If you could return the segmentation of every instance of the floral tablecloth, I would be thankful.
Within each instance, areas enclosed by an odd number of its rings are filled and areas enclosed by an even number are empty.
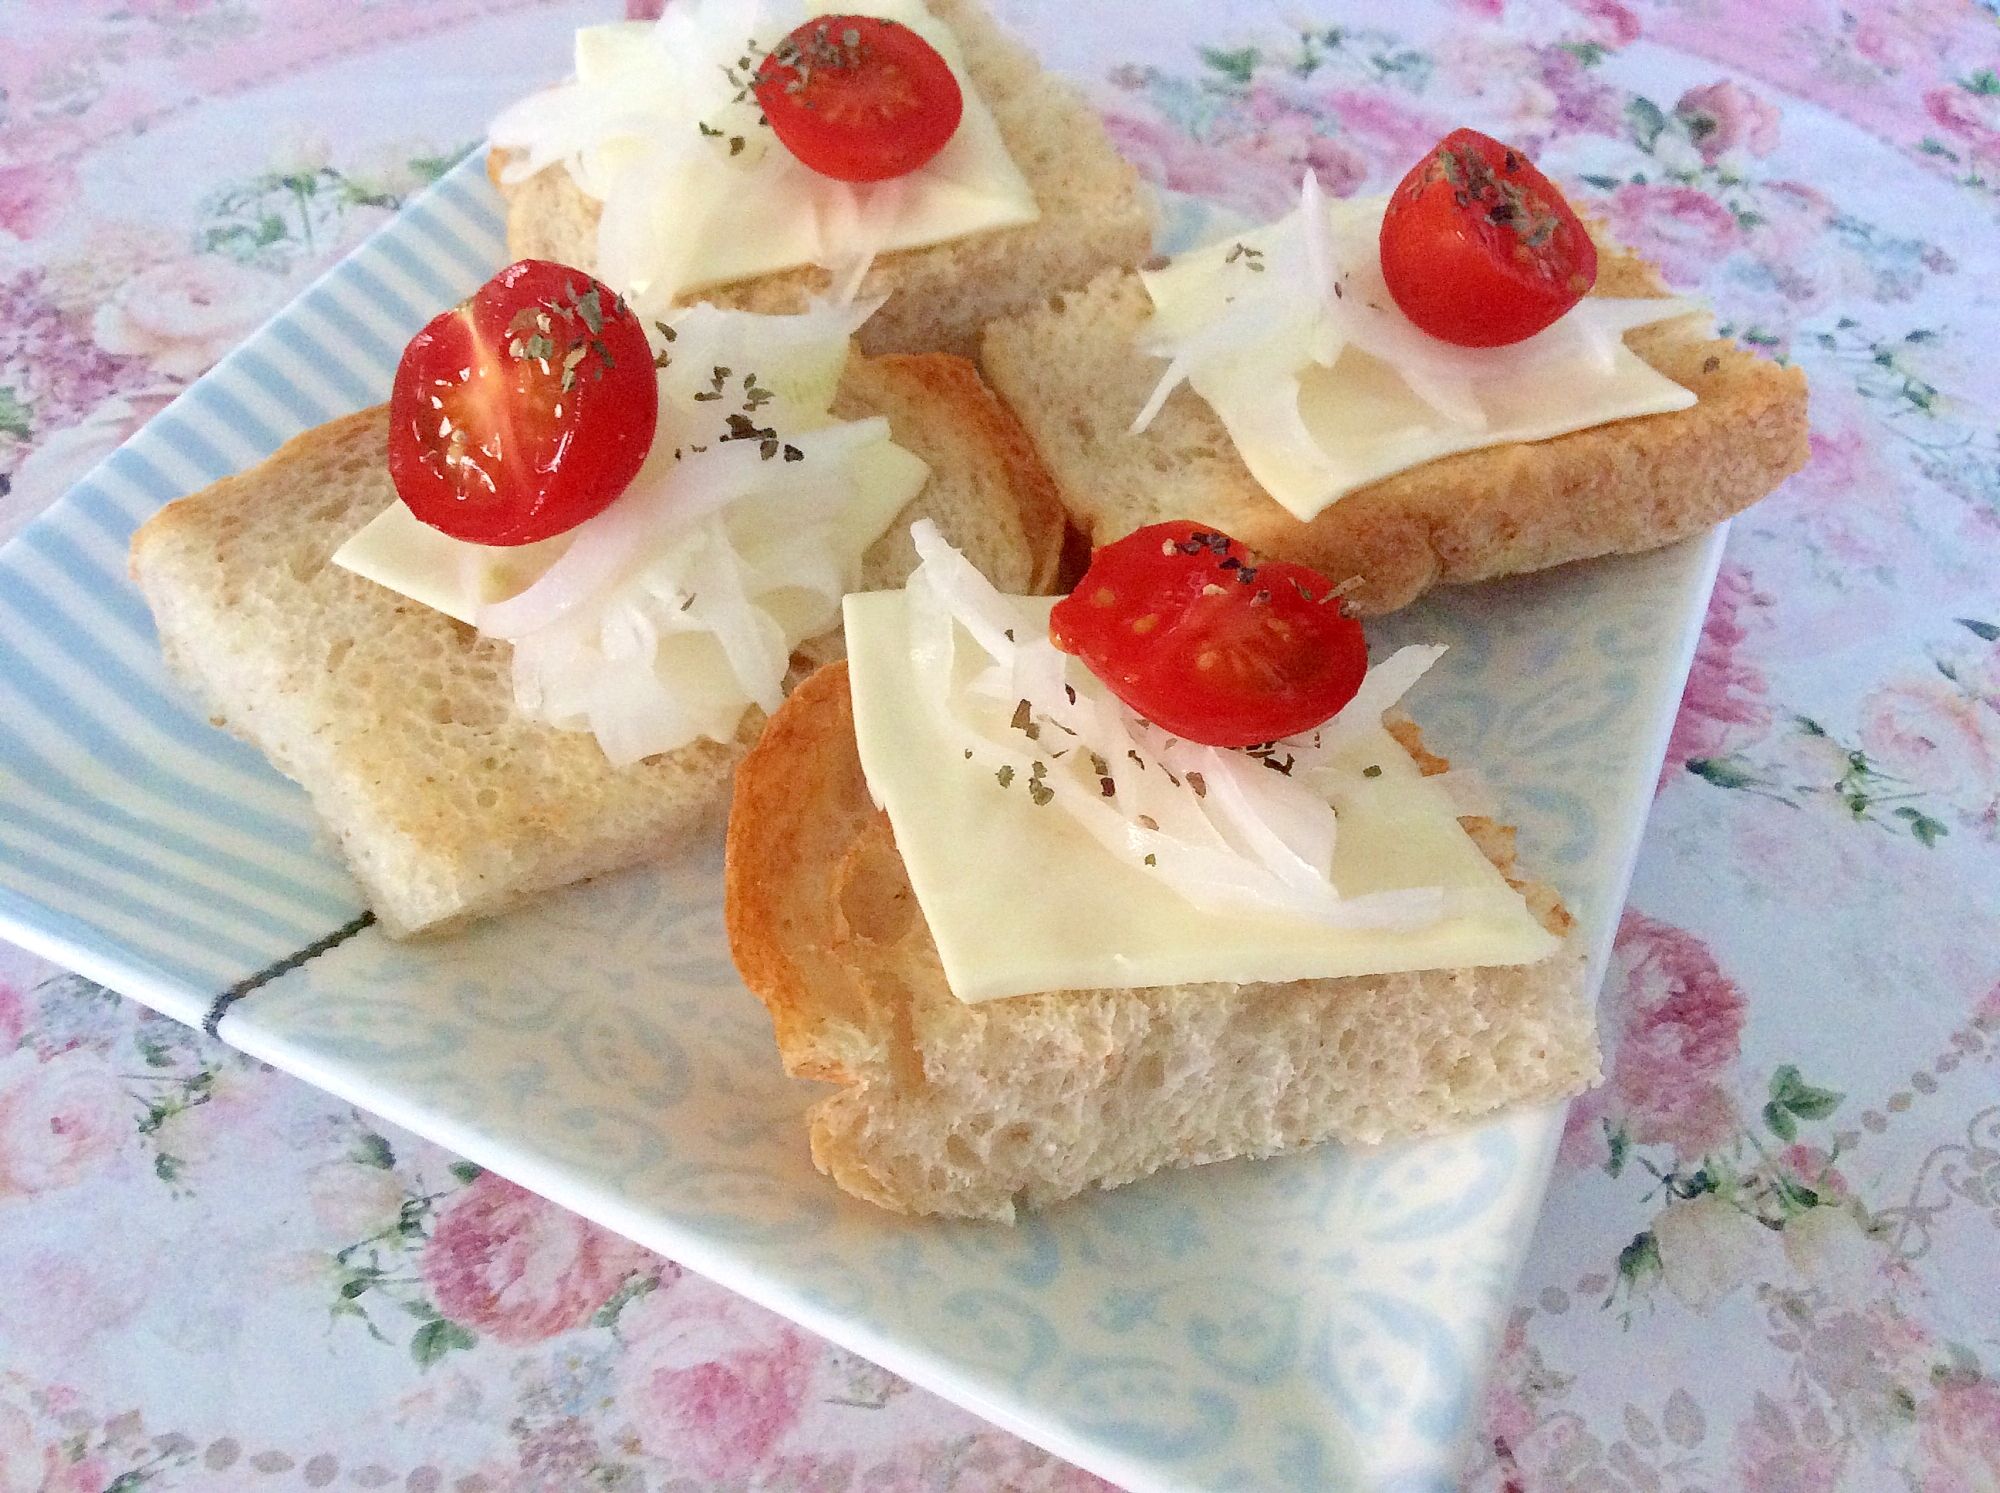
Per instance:
[[[1812,380],[1812,463],[1733,528],[1602,999],[1609,1081],[1575,1106],[1465,1476],[1476,1489],[2000,1489],[2000,403],[2000,22],[1971,0],[1445,0],[1255,7],[1002,3],[996,9],[1103,106],[1118,144],[1154,182],[1267,217],[1287,206],[1305,164],[1335,193],[1381,188],[1445,130],[1469,122],[1520,144],[1743,341],[1804,367]],[[0,947],[0,1493],[173,1489],[1080,1489],[1100,1482],[549,1203],[28,954]],[[477,139],[497,106],[564,70],[573,26],[621,14],[611,0],[16,0],[0,9],[0,535],[12,532]]]

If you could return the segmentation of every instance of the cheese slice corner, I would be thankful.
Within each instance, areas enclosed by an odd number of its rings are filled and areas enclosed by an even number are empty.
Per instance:
[[[1201,912],[1149,873],[1110,857],[1070,816],[1002,786],[991,770],[976,764],[920,695],[911,659],[906,594],[891,591],[847,596],[844,611],[857,744],[870,791],[886,812],[954,993],[968,1003],[1052,990],[1279,982],[1429,969],[1525,964],[1547,957],[1559,946],[1458,824],[1456,806],[1383,728],[1361,733],[1352,750],[1352,785],[1335,801],[1340,826],[1332,874],[1343,896],[1419,886],[1443,886],[1452,911],[1427,927],[1409,931],[1337,929],[1285,916],[1226,916]],[[1050,598],[1013,598],[1023,629],[1046,628]]]

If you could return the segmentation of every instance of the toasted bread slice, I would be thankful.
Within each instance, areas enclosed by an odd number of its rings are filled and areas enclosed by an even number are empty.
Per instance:
[[[1598,1051],[1575,939],[1539,964],[1272,984],[1059,991],[966,1005],[952,995],[884,813],[874,809],[857,754],[845,664],[816,672],[782,706],[737,775],[725,873],[727,929],[739,973],[770,1009],[786,1071],[842,1085],[808,1116],[813,1158],[846,1191],[900,1212],[1005,1220],[1094,1186],[1115,1186],[1165,1167],[1276,1153],[1330,1139],[1371,1142],[1464,1122],[1510,1103],[1551,1100],[1587,1087],[1598,1075]],[[1483,820],[1466,823],[1490,858],[1513,880],[1512,830]],[[1544,926],[1566,935],[1572,922],[1550,889],[1519,883]],[[1428,772],[1444,768],[1401,722],[1394,729]]]
[[[1030,50],[1006,35],[974,0],[925,0],[929,10],[951,28],[960,43],[970,81],[992,111],[1009,154],[1027,179],[1042,214],[1036,222],[924,247],[882,254],[862,282],[858,298],[889,297],[857,335],[865,353],[946,351],[972,358],[984,323],[1024,311],[1051,292],[1082,286],[1105,267],[1137,264],[1150,252],[1153,213],[1135,170],[1118,156],[1097,114],[1071,85],[1042,71]],[[581,191],[559,163],[518,184],[501,183],[502,153],[489,155],[489,173],[508,203],[508,247],[513,258],[540,257],[594,271],[601,204]],[[832,283],[824,269],[805,267],[691,293],[687,299],[770,314],[802,312],[811,296],[826,293]]]
[[[657,856],[724,816],[734,768],[764,723],[753,708],[732,742],[703,741],[615,769],[590,735],[522,719],[513,706],[509,646],[329,562],[336,548],[395,499],[385,464],[387,409],[379,406],[303,433],[259,466],[167,506],[133,537],[130,571],[152,607],[168,667],[202,694],[215,722],[248,739],[307,790],[385,930],[397,935],[443,928],[499,911],[535,893]],[[1018,427],[963,360],[935,355],[850,361],[835,409],[848,418],[881,412],[897,440],[931,464],[931,480],[863,559],[864,587],[898,586],[915,563],[906,528],[928,515],[999,583],[1046,589],[1060,552],[1064,523],[1051,487]],[[795,673],[840,652],[838,630],[802,648]]]
[[[1145,432],[1128,433],[1165,366],[1134,347],[1152,304],[1137,274],[1111,270],[1083,289],[988,329],[982,347],[982,370],[1032,435],[1076,524],[1099,546],[1151,523],[1178,518],[1212,524],[1264,558],[1303,562],[1336,582],[1354,581],[1345,601],[1353,614],[1373,617],[1404,606],[1433,585],[1470,583],[1606,554],[1643,552],[1705,529],[1754,503],[1807,460],[1807,398],[1804,375],[1706,335],[1697,316],[1635,329],[1626,344],[1646,362],[1699,396],[1690,409],[1611,423],[1545,440],[1454,454],[1388,477],[1346,495],[1305,523],[1269,497],[1243,464],[1219,416],[1186,384],[1176,390]],[[1645,262],[1607,243],[1601,252],[1596,294],[1650,298],[1667,292]]]

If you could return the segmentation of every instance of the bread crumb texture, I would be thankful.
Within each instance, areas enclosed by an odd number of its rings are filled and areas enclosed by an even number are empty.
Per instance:
[[[1137,274],[1115,270],[986,331],[980,358],[989,383],[1021,418],[1046,462],[1073,520],[1099,546],[1155,521],[1192,518],[1230,533],[1260,557],[1304,562],[1336,582],[1355,581],[1346,601],[1356,616],[1377,616],[1407,604],[1433,585],[1471,583],[1607,554],[1642,552],[1699,532],[1750,505],[1803,465],[1808,453],[1804,374],[1707,335],[1707,318],[1694,315],[1628,332],[1627,345],[1651,366],[1699,396],[1688,410],[1620,421],[1545,440],[1449,455],[1358,489],[1304,523],[1281,507],[1256,484],[1210,405],[1183,383],[1142,434],[1128,430],[1166,365],[1133,349],[1152,304]],[[1665,291],[1645,262],[1607,242],[1596,294],[1646,297]]]
[[[134,536],[131,571],[152,609],[169,669],[200,693],[215,720],[250,741],[307,790],[383,927],[394,935],[443,929],[499,911],[539,892],[655,857],[721,824],[735,767],[765,721],[753,708],[730,743],[700,741],[621,770],[611,767],[591,735],[524,720],[513,705],[509,646],[331,563],[333,551],[395,498],[385,465],[387,411],[380,406],[305,432],[258,467],[167,506]],[[917,516],[929,516],[1001,585],[1027,591],[1053,574],[1062,535],[1052,488],[1018,428],[963,361],[937,355],[870,365],[855,359],[839,394],[844,413],[887,415],[894,436],[931,462],[933,478],[863,561],[868,585],[899,585],[914,563],[905,530]],[[802,648],[797,672],[839,652],[837,631]]]
[[[1153,213],[1136,171],[1118,156],[1097,114],[1071,85],[1042,71],[1032,53],[1010,37],[972,0],[927,0],[927,7],[958,36],[970,81],[992,111],[1007,149],[1032,189],[1041,214],[1037,222],[880,256],[863,281],[858,298],[889,297],[857,335],[867,353],[942,351],[972,357],[984,323],[1025,311],[1050,290],[1080,287],[1105,266],[1135,265],[1150,252]],[[507,201],[509,253],[515,258],[542,257],[594,271],[600,203],[584,194],[559,163],[514,186],[499,184],[500,158],[489,156],[489,171]],[[807,267],[697,291],[688,298],[775,315],[803,312],[811,296],[827,294],[831,282],[824,269]]]
[[[788,1071],[842,1085],[810,1113],[813,1158],[844,1190],[900,1212],[1006,1220],[1089,1188],[1120,1185],[1165,1167],[1274,1154],[1331,1139],[1371,1142],[1457,1124],[1509,1104],[1553,1099],[1589,1086],[1599,1073],[1594,1023],[1582,996],[1583,959],[1574,942],[1532,966],[1273,984],[1053,992],[967,1006],[951,995],[885,817],[871,805],[854,746],[845,667],[816,673],[786,703],[738,776],[728,849],[727,923],[739,971],[770,1008]],[[1475,833],[1512,877],[1512,831],[1486,824]],[[1531,887],[1530,900],[1554,932],[1571,926],[1552,891]]]

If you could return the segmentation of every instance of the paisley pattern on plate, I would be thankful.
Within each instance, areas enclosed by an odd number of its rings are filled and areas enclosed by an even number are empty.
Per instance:
[[[800,1118],[815,1089],[779,1074],[764,1013],[733,976],[720,927],[719,862],[711,845],[677,864],[610,877],[449,941],[397,946],[371,930],[261,988],[222,1019],[221,1035],[243,1049],[464,1154],[1127,1486],[1448,1487],[1553,1156],[1560,1114],[1531,1111],[1420,1144],[1211,1167],[1073,1201],[1015,1229],[911,1224],[842,1198],[810,1168]],[[162,674],[143,605],[122,578],[128,533],[157,504],[262,457],[291,433],[380,395],[405,335],[479,282],[501,255],[496,205],[475,162],[451,174],[201,381],[0,557],[12,647],[0,659],[6,813],[0,833],[0,914],[8,933],[185,1021],[198,1021],[217,993],[344,923],[358,908],[350,882],[316,841],[303,795],[202,719]],[[1453,650],[1411,701],[1435,746],[1477,763],[1528,856],[1580,913],[1600,972],[1720,550],[1720,534],[1659,553],[1430,600],[1386,628],[1380,641],[1445,640]],[[1178,231],[1197,234],[1204,214],[1177,204]]]
[[[0,744],[6,761],[5,818],[0,821],[0,906],[21,941],[107,983],[131,990],[182,1020],[199,1021],[211,996],[348,922],[362,907],[353,883],[324,848],[304,796],[274,773],[255,750],[209,726],[187,695],[164,675],[148,610],[124,576],[131,532],[162,504],[257,462],[298,432],[382,397],[407,338],[437,311],[478,287],[505,253],[498,204],[473,163],[438,184],[167,408],[0,554],[0,607],[10,647],[0,655]]]
[[[729,970],[716,900],[719,859],[712,846],[676,865],[608,878],[442,944],[397,945],[370,930],[258,994],[222,1022],[231,1043],[447,1145],[1133,1488],[1229,1485],[1315,1488],[1361,1465],[1381,1480],[1444,1478],[1446,1456],[1463,1428],[1556,1140],[1551,1115],[1534,1111],[1451,1137],[1357,1153],[1330,1148],[1264,1163],[1214,1166],[1071,1202],[1012,1228],[900,1221],[834,1192],[803,1154],[803,1114],[820,1090],[777,1071],[764,1012]]]

